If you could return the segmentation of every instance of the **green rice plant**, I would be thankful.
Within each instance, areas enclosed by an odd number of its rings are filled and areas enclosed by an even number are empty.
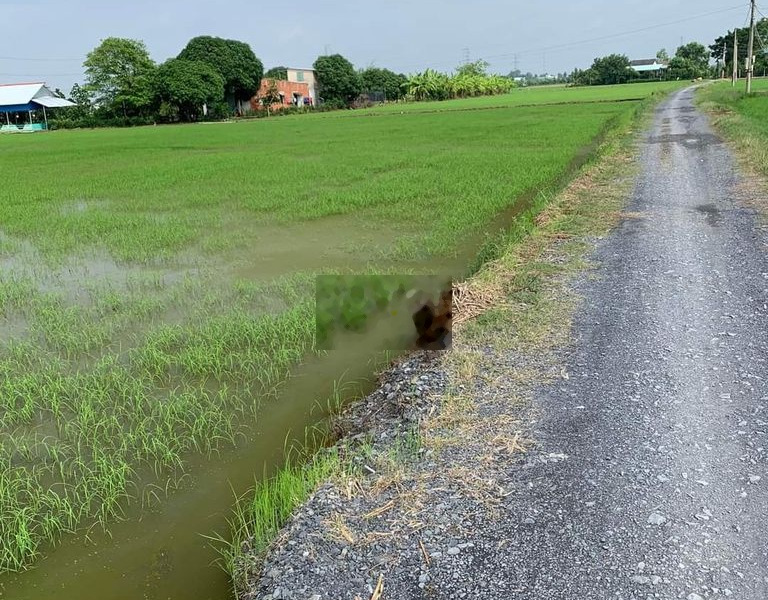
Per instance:
[[[315,455],[311,461],[301,465],[297,456],[271,478],[267,477],[257,482],[252,490],[237,498],[229,524],[230,532],[227,538],[215,535],[205,537],[213,542],[220,554],[220,566],[229,573],[244,573],[243,569],[238,569],[236,563],[242,559],[246,550],[258,554],[264,552],[295,508],[304,501],[319,483],[338,471],[340,464],[338,453],[333,450],[326,450]],[[239,592],[243,590],[244,580],[234,579],[235,597],[239,597]]]

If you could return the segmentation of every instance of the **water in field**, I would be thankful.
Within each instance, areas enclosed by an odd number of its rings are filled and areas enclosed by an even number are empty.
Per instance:
[[[267,405],[247,441],[242,442],[239,449],[223,453],[215,460],[198,459],[190,462],[189,475],[182,488],[162,500],[155,509],[142,512],[131,510],[123,521],[110,525],[108,536],[99,527],[78,536],[65,536],[63,543],[37,564],[34,570],[18,575],[4,575],[0,580],[0,597],[16,600],[38,600],[43,597],[72,600],[165,600],[174,599],[219,600],[229,597],[230,583],[225,572],[213,564],[217,556],[206,536],[228,533],[226,523],[236,494],[242,494],[261,476],[272,472],[282,463],[284,446],[292,434],[301,440],[306,426],[316,423],[325,413],[325,401],[334,392],[334,376],[343,372],[363,383],[354,392],[366,389],[364,378],[370,374],[372,366],[365,355],[366,348],[358,343],[298,370],[279,398]]]
[[[257,478],[275,471],[283,461],[286,444],[292,437],[302,441],[306,428],[322,422],[340,381],[355,384],[342,387],[342,396],[358,395],[371,386],[371,376],[393,330],[383,322],[361,334],[346,334],[334,339],[333,349],[298,366],[274,397],[266,398],[250,422],[240,424],[236,448],[226,444],[209,457],[193,453],[185,455],[185,473],[174,490],[157,490],[147,508],[135,501],[127,505],[122,519],[110,521],[108,534],[97,524],[76,535],[65,535],[56,547],[43,546],[43,556],[29,572],[0,575],[0,597],[27,600],[52,597],[76,600],[192,599],[217,600],[228,596],[230,586],[226,573],[213,563],[218,557],[207,536],[228,535],[227,524],[235,495],[244,494]],[[238,245],[211,256],[196,252],[149,264],[122,264],[103,252],[94,250],[54,260],[45,259],[30,242],[5,236],[15,249],[0,256],[0,284],[13,299],[13,290],[23,289],[23,303],[6,302],[0,318],[0,361],[14,344],[25,343],[62,359],[71,372],[90,372],[105,355],[117,357],[117,367],[130,366],[133,354],[151,332],[160,326],[193,327],[196,321],[239,301],[227,289],[269,283],[294,271],[313,273],[329,269],[364,273],[371,264],[407,270],[425,265],[385,257],[394,232],[331,218],[304,225],[257,227],[237,231]],[[44,313],[55,308],[55,318],[72,318],[70,328],[88,327],[89,317],[110,334],[96,349],[68,348],[69,338],[54,337]],[[290,307],[267,288],[254,305],[249,301],[238,307],[277,315]],[[12,435],[58,435],[56,422],[37,420],[12,430]],[[141,313],[126,326],[121,326],[123,313],[149,299],[156,301],[156,310]],[[466,256],[432,263],[429,270],[451,275]],[[157,390],[162,403],[162,390],[184,380],[177,372]],[[115,312],[99,312],[105,299],[115,303]],[[219,389],[222,384],[207,382],[208,388]],[[146,484],[154,479],[145,468]]]

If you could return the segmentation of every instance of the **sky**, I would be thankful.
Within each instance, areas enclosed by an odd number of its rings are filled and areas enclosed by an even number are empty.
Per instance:
[[[536,73],[555,73],[588,67],[595,57],[613,53],[625,54],[631,59],[653,57],[661,47],[673,54],[681,42],[699,41],[707,45],[731,28],[745,26],[748,15],[749,0],[553,0],[538,2],[515,0],[384,0],[366,2],[347,0],[264,2],[222,2],[194,0],[67,0],[0,0],[0,83],[42,81],[68,92],[74,82],[83,82],[82,63],[87,53],[109,36],[143,39],[155,61],[161,62],[178,54],[190,38],[204,34],[246,41],[266,66],[310,67],[319,54],[342,53],[358,67],[376,66],[410,74],[428,67],[448,72],[466,60],[487,59],[491,71],[506,74],[515,68]],[[762,12],[768,13],[768,0],[761,0]]]

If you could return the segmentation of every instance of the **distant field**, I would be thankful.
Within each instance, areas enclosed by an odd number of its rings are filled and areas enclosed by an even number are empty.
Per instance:
[[[110,522],[127,503],[152,505],[179,482],[193,455],[217,456],[218,449],[234,446],[292,367],[314,352],[312,278],[316,273],[439,270],[469,236],[482,234],[496,216],[522,199],[550,189],[612,124],[629,118],[640,104],[634,100],[681,84],[653,84],[584,89],[544,88],[518,90],[509,96],[210,125],[151,127],[127,130],[64,131],[41,135],[0,137],[3,183],[0,187],[0,570],[20,569],[45,551],[47,542],[93,521]]]
[[[576,104],[561,108],[541,106],[467,113],[398,115],[378,119],[297,117],[232,124],[146,128],[130,130],[65,131],[38,137],[0,137],[0,148],[4,169],[13,173],[0,190],[0,213],[6,234],[26,238],[47,255],[59,255],[98,244],[120,260],[146,260],[196,247],[205,254],[227,248],[248,248],[252,232],[269,223],[298,223],[323,217],[349,215],[369,226],[376,222],[392,230],[388,243],[407,242],[420,251],[443,252],[450,248],[458,234],[477,227],[524,192],[540,187],[562,171],[579,148],[589,143],[607,121],[632,107],[608,103],[599,105]]]
[[[450,100],[441,102],[421,102],[399,103],[370,108],[365,112],[378,113],[409,111],[422,111],[476,109],[495,107],[507,107],[569,103],[610,102],[644,98],[656,92],[664,92],[681,87],[687,82],[653,82],[612,86],[568,87],[563,85],[541,86],[515,89],[511,93],[499,96],[490,96],[475,98]]]

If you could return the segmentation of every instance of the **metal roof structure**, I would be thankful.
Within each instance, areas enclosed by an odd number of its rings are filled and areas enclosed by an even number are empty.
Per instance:
[[[664,61],[660,61],[654,57],[653,59],[642,59],[629,61],[631,68],[638,72],[656,71],[668,68],[668,64]]]
[[[42,108],[55,108],[75,106],[75,104],[67,100],[56,97],[44,83],[38,82],[34,83],[8,84],[0,84],[0,113],[33,111]]]

